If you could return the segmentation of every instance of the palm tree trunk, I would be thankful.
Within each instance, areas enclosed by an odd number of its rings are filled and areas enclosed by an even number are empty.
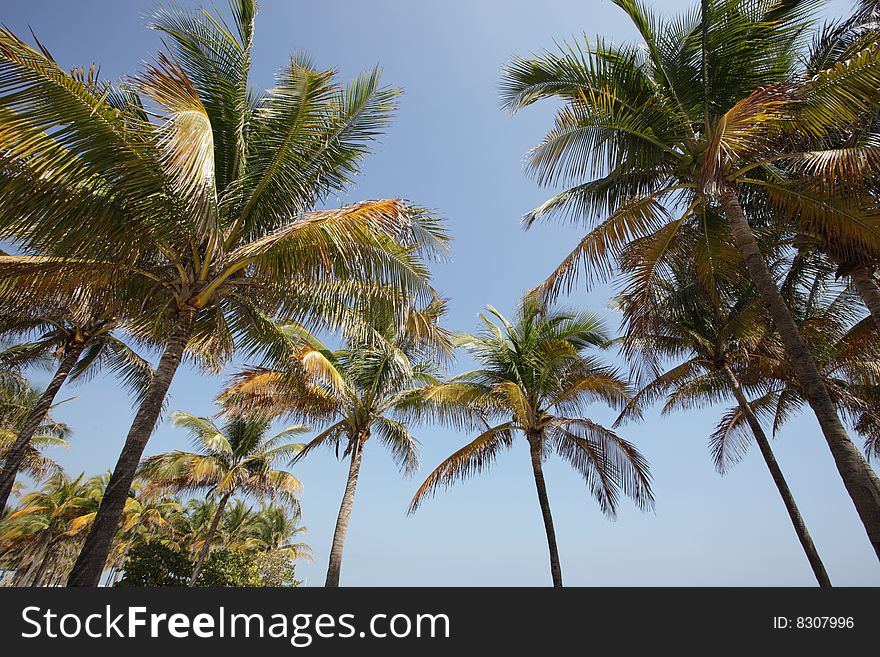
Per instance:
[[[728,364],[723,364],[722,369],[732,388],[734,396],[750,427],[766,464],[785,506],[797,535],[820,587],[832,587],[831,582],[825,568],[797,506],[792,493],[773,453],[769,441],[742,390],[741,384]]]
[[[852,280],[855,288],[868,309],[872,317],[875,324],[880,328],[880,288],[877,284],[872,270],[865,266],[859,265],[854,268],[850,274]]]
[[[561,568],[551,510],[542,468],[541,446],[539,440],[531,437],[529,439],[531,461],[538,498],[543,518],[548,545],[552,580],[554,587],[563,587]]]
[[[118,561],[118,566],[115,565],[110,568],[108,575],[105,581],[105,587],[109,587],[113,586],[118,575],[124,570],[125,560],[136,536],[137,531],[141,524],[140,520],[132,529],[132,533],[128,538]]]
[[[51,550],[52,552],[52,541],[50,541],[34,575],[30,586],[35,587],[40,587],[45,586],[44,581],[44,577],[47,573],[47,566],[51,563],[52,559]]]
[[[708,41],[710,14],[709,0],[701,0],[701,74],[703,85],[703,102],[704,122],[703,133],[707,133],[710,122],[709,110],[710,92],[710,83],[708,67]]]
[[[2,515],[7,503],[19,470],[30,446],[31,439],[45,418],[51,406],[58,391],[66,380],[70,372],[77,362],[84,347],[84,343],[75,343],[69,346],[49,384],[38,400],[36,404],[21,427],[15,442],[6,455],[0,477],[0,515]]]
[[[158,421],[167,392],[191,335],[198,309],[188,306],[180,310],[177,321],[129,431],[125,443],[103,497],[91,529],[75,563],[68,580],[68,586],[97,586],[122,514],[134,476],[145,447]]]
[[[55,528],[54,522],[43,531],[33,557],[30,562],[27,569],[23,574],[20,579],[16,577],[16,586],[29,587],[35,586],[35,583],[41,575],[44,568],[48,561],[47,558],[52,539],[52,534]]]
[[[745,262],[749,276],[761,295],[782,340],[803,392],[815,414],[844,484],[852,500],[876,554],[880,560],[880,480],[851,440],[839,418],[833,401],[821,378],[818,368],[775,282],[753,234],[734,190],[728,187],[718,197],[731,229],[736,246]]]
[[[359,437],[353,441],[352,446],[348,478],[339,511],[332,543],[325,586],[329,588],[335,588],[339,587],[341,568],[345,539],[352,511],[361,463],[363,447],[363,439]]]
[[[218,502],[218,506],[202,547],[200,551],[192,572],[188,587],[194,587],[200,573],[203,565],[209,553],[211,543],[221,520],[225,506],[232,493],[230,492],[223,495]]]

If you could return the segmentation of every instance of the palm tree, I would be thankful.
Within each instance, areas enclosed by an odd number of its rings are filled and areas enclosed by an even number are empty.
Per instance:
[[[154,375],[135,416],[98,515],[70,578],[70,586],[97,586],[143,450],[157,422],[171,382],[186,350],[204,365],[218,367],[238,348],[250,352],[259,346],[275,314],[320,326],[339,327],[353,309],[378,300],[396,303],[433,297],[423,259],[445,246],[445,234],[438,219],[400,200],[368,201],[336,209],[309,211],[348,187],[364,156],[392,117],[397,90],[382,85],[376,69],[343,86],[336,82],[334,71],[317,69],[304,55],[294,55],[278,75],[274,89],[255,95],[248,82],[256,9],[254,0],[233,0],[231,18],[179,9],[157,9],[150,26],[162,32],[170,50],[120,86],[103,82],[94,68],[66,73],[42,47],[33,49],[6,29],[0,32],[0,235],[26,254],[0,257],[0,305],[26,307],[35,299],[61,303],[74,290],[111,296],[129,333],[163,350]]]
[[[174,451],[147,458],[140,467],[139,474],[153,485],[181,491],[207,490],[209,494],[218,498],[217,506],[195,563],[189,586],[194,586],[210,549],[211,543],[223,516],[224,508],[232,495],[241,492],[262,498],[267,497],[278,498],[296,506],[301,485],[298,479],[288,472],[272,467],[279,461],[288,461],[304,446],[284,441],[293,435],[305,432],[308,428],[302,425],[291,426],[274,435],[269,436],[269,422],[264,420],[231,418],[221,429],[210,419],[179,412],[174,414],[174,425],[187,429],[197,449],[196,452]]]
[[[438,302],[421,311],[411,310],[402,319],[389,311],[376,311],[371,319],[372,335],[369,341],[353,341],[344,349],[332,351],[316,337],[293,327],[288,327],[300,345],[289,359],[277,368],[252,368],[239,374],[222,397],[240,411],[271,416],[282,415],[324,423],[325,427],[296,457],[297,462],[320,446],[344,447],[342,458],[349,457],[349,470],[332,541],[325,587],[339,587],[345,540],[352,513],[364,449],[368,440],[374,435],[389,449],[403,472],[410,473],[418,468],[417,442],[400,412],[418,404],[423,391],[438,382],[433,373],[440,357],[450,350],[447,334],[437,325],[446,307]]]
[[[711,445],[716,468],[722,474],[742,457],[751,438],[756,442],[787,511],[798,538],[819,585],[831,586],[830,579],[756,413],[758,408],[746,397],[767,382],[767,375],[755,377],[753,362],[767,331],[764,312],[750,284],[717,285],[711,293],[695,280],[691,271],[677,271],[666,283],[661,283],[653,305],[646,308],[639,296],[620,295],[616,301],[628,321],[625,337],[620,340],[624,353],[645,375],[646,381],[624,410],[618,422],[631,415],[640,413],[641,407],[666,396],[663,412],[714,403],[728,394],[734,397],[738,408],[725,414],[712,436]],[[741,378],[749,381],[752,386],[744,386]]]
[[[52,447],[67,447],[69,442],[62,434],[59,426],[53,423],[48,426],[44,423],[43,427],[38,429],[38,435],[33,436],[28,449],[25,453],[20,468],[28,474],[38,483],[44,479],[48,474],[58,472],[62,469],[57,462],[41,453],[44,449]],[[0,427],[0,459],[4,458],[15,443],[16,432]]]
[[[117,326],[111,312],[105,308],[98,310],[70,304],[65,310],[32,315],[23,311],[0,317],[0,336],[7,338],[25,339],[0,353],[0,366],[21,368],[33,363],[52,358],[57,359],[58,365],[48,385],[32,406],[31,411],[19,426],[15,439],[4,452],[3,466],[0,472],[0,514],[5,507],[18,472],[32,452],[31,446],[61,386],[69,380],[85,379],[103,368],[109,369],[120,376],[125,385],[136,393],[142,393],[148,385],[153,371],[149,364],[112,332]]]
[[[33,410],[39,403],[42,395],[25,380],[21,379],[5,385],[0,379],[0,461],[5,458],[16,443],[21,427],[33,414]],[[19,467],[29,474],[38,483],[48,474],[60,471],[60,466],[50,458],[42,454],[42,450],[48,447],[67,446],[70,429],[66,424],[56,421],[46,412],[31,439],[22,459]],[[1,518],[5,507],[0,512]]]
[[[875,323],[880,327],[880,291],[875,274],[880,261],[880,228],[874,200],[878,191],[873,173],[878,163],[878,144],[880,140],[880,111],[874,109],[843,129],[817,140],[803,156],[779,164],[779,175],[788,176],[787,184],[798,186],[800,195],[806,203],[820,208],[821,212],[803,212],[803,203],[791,205],[777,203],[771,210],[780,218],[784,218],[799,237],[798,250],[818,249],[837,265],[837,276],[847,276],[870,312]],[[806,61],[806,75],[817,75],[831,66],[843,64],[866,48],[874,47],[878,39],[878,3],[874,0],[862,0],[849,17],[824,25],[815,38]],[[831,149],[836,153],[833,171],[830,176],[822,153]]]
[[[173,535],[174,531],[172,523],[176,515],[182,513],[181,504],[175,497],[162,490],[152,490],[144,486],[139,486],[137,480],[125,508],[116,547],[111,554],[109,562],[110,566],[106,581],[108,586],[112,584],[124,567],[130,549],[140,541],[151,539],[166,533]]]
[[[276,504],[264,504],[258,512],[253,522],[253,537],[260,550],[266,552],[271,551],[284,553],[292,559],[305,558],[311,560],[311,547],[306,543],[293,541],[297,536],[307,531],[307,528],[299,524],[301,517],[297,509],[292,514],[287,507]]]
[[[561,212],[590,221],[602,218],[548,279],[542,288],[549,297],[575,282],[582,264],[592,279],[611,276],[620,250],[635,239],[649,243],[651,258],[642,264],[642,279],[651,280],[662,274],[667,246],[678,231],[691,229],[708,238],[715,217],[727,222],[732,242],[772,318],[804,393],[818,420],[840,475],[880,559],[880,480],[848,436],[813,358],[780,292],[747,217],[745,207],[774,205],[795,208],[809,216],[826,216],[831,210],[776,174],[777,165],[808,159],[817,163],[814,176],[830,185],[844,161],[839,150],[814,151],[816,141],[829,137],[877,108],[880,92],[880,49],[872,44],[814,74],[800,65],[814,5],[805,1],[744,3],[737,0],[705,0],[701,8],[671,20],[657,19],[639,0],[614,0],[629,16],[643,44],[607,44],[601,39],[530,58],[517,58],[504,70],[502,90],[505,105],[512,111],[551,96],[563,100],[554,128],[530,154],[530,165],[541,183],[580,182],[527,215],[527,222]],[[853,228],[861,217],[832,211],[839,234],[864,235]],[[755,216],[756,225],[772,223],[772,217]]]
[[[233,499],[230,504],[224,506],[221,519],[217,529],[217,538],[223,548],[243,548],[249,545],[253,534],[257,513],[253,508],[240,499]]]
[[[512,323],[491,306],[488,311],[500,322],[500,326],[483,315],[485,329],[478,335],[464,335],[458,341],[481,366],[425,393],[426,402],[412,411],[484,426],[479,436],[441,463],[420,486],[409,507],[413,513],[423,499],[439,487],[484,471],[502,449],[512,446],[515,433],[522,432],[529,445],[531,463],[548,543],[553,586],[562,587],[562,575],[551,511],[541,462],[553,451],[570,464],[584,479],[603,512],[613,517],[621,493],[631,497],[642,510],[653,505],[648,464],[636,448],[611,430],[586,417],[586,408],[595,400],[619,407],[629,399],[627,383],[613,370],[585,352],[591,347],[604,345],[609,340],[601,321],[591,313],[544,309],[534,296],[525,296]]]

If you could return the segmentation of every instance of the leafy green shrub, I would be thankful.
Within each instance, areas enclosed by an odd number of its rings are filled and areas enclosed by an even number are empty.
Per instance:
[[[125,575],[116,586],[160,587],[186,586],[192,573],[193,566],[187,555],[164,545],[159,542],[147,542],[132,547],[125,562]]]
[[[240,551],[228,549],[218,549],[212,551],[203,566],[196,583],[199,586],[242,587],[255,587],[263,585],[254,556]]]
[[[258,587],[263,586],[286,587],[298,586],[299,582],[294,577],[294,560],[283,551],[271,551],[255,555],[238,550],[224,548],[211,551],[203,566],[197,581],[197,586],[238,587]],[[157,542],[147,542],[135,546],[130,550],[125,565],[125,576],[116,586],[151,587],[187,586],[193,570],[193,563],[188,555]]]
[[[271,587],[296,587],[301,582],[295,579],[295,563],[293,558],[283,550],[272,550],[256,555],[256,564],[262,586]]]

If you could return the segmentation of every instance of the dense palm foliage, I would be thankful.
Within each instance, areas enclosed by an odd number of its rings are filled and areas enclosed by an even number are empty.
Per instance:
[[[293,576],[296,559],[310,558],[311,548],[300,540],[305,528],[299,524],[299,510],[285,503],[271,503],[256,507],[234,498],[224,512],[212,538],[209,534],[219,505],[214,498],[186,500],[138,481],[127,502],[121,527],[114,541],[105,585],[112,585],[128,578],[124,583],[146,583],[142,569],[145,555],[180,555],[176,562],[185,566],[186,576],[179,584],[188,584],[196,560],[206,542],[211,541],[220,546],[219,565],[207,559],[207,567],[215,569],[206,580],[213,585],[232,585],[237,582],[223,577],[223,566],[231,560],[239,567],[231,573],[240,578],[243,572],[250,585],[273,586],[297,585]],[[56,586],[66,581],[89,525],[93,521],[109,476],[86,478],[82,475],[73,479],[58,471],[36,490],[26,493],[0,522],[0,565],[15,572],[11,583],[16,586]],[[160,573],[174,568],[172,562],[155,562],[150,567]],[[148,582],[153,585],[169,584],[174,575]],[[154,545],[166,550],[157,552]]]
[[[737,406],[723,416],[711,438],[711,449],[717,470],[722,473],[739,460],[752,440],[756,442],[787,510],[798,537],[820,586],[830,586],[831,582],[758,417],[767,408],[763,402],[750,401],[748,395],[775,389],[778,383],[775,372],[766,370],[767,354],[782,352],[766,319],[766,314],[752,287],[740,280],[722,285],[716,280],[712,295],[687,272],[677,271],[672,279],[659,284],[656,296],[648,307],[633,307],[641,302],[625,294],[618,298],[618,304],[628,321],[625,336],[619,340],[624,353],[633,363],[635,371],[641,373],[643,385],[621,414],[621,419],[639,414],[644,406],[665,397],[663,412],[709,406],[727,397],[733,397]],[[850,318],[838,318],[842,323]]]
[[[541,463],[554,451],[583,477],[604,513],[614,516],[621,494],[630,496],[641,509],[653,506],[648,464],[635,447],[612,431],[587,417],[588,405],[598,401],[618,408],[629,399],[629,387],[619,373],[585,351],[607,343],[608,337],[601,321],[594,315],[542,308],[535,297],[526,296],[512,322],[493,308],[489,309],[500,325],[483,316],[485,328],[479,335],[462,335],[457,342],[479,363],[479,368],[425,391],[412,412],[432,414],[457,424],[480,426],[481,434],[441,463],[420,486],[409,507],[413,512],[425,496],[445,485],[483,471],[494,461],[500,451],[513,445],[515,435],[521,432],[528,442],[533,472],[548,541],[553,586],[563,586],[554,527]]]
[[[300,525],[298,514],[288,506],[272,503],[258,508],[250,506],[242,500],[235,499],[227,506],[213,540],[216,547],[204,562],[195,586],[296,586],[300,583],[295,579],[295,560],[310,557],[311,550],[307,544],[298,541],[305,528]],[[183,505],[181,510],[167,514],[167,526],[142,534],[130,548],[122,573],[111,574],[119,585],[150,586],[185,586],[192,580],[193,558],[200,551],[217,509],[217,501],[209,498],[203,500],[193,499]]]
[[[388,313],[374,314],[368,341],[351,342],[345,349],[332,351],[315,337],[293,327],[287,327],[291,337],[291,354],[279,368],[255,368],[241,373],[224,394],[225,399],[243,412],[269,416],[282,415],[322,423],[321,432],[305,445],[297,461],[320,446],[343,447],[343,458],[350,457],[349,472],[337,519],[329,560],[326,587],[339,587],[344,543],[352,512],[364,448],[373,435],[389,450],[404,472],[413,472],[419,465],[416,440],[405,422],[412,407],[424,403],[423,394],[438,382],[434,373],[439,361],[450,348],[446,332],[436,324],[445,310],[442,304],[436,303],[421,311],[412,310],[404,315],[403,321]]]
[[[106,477],[94,477],[85,480],[82,474],[73,480],[63,473],[59,472],[50,476],[39,489],[23,496],[20,501],[20,507],[11,511],[0,524],[0,551],[5,559],[10,560],[17,565],[16,584],[24,586],[39,586],[59,582],[66,573],[64,569],[71,561],[76,549],[82,542],[82,534],[88,527],[100,502],[106,483]]]
[[[880,97],[880,50],[872,33],[856,40],[843,59],[817,60],[806,57],[816,4],[808,1],[743,0],[706,0],[696,9],[672,19],[658,18],[638,0],[616,0],[639,33],[642,43],[608,44],[600,38],[529,58],[516,58],[504,71],[501,94],[512,111],[549,97],[562,99],[555,126],[530,154],[529,165],[541,183],[577,183],[526,216],[528,222],[557,214],[590,224],[591,230],[541,287],[549,297],[574,285],[582,268],[591,280],[608,278],[622,259],[632,264],[634,283],[647,301],[655,284],[666,276],[670,260],[690,258],[693,272],[708,286],[715,267],[735,254],[743,263],[773,321],[799,385],[818,420],[842,479],[880,558],[880,480],[848,436],[815,361],[781,293],[755,232],[767,227],[790,234],[793,227],[820,229],[826,238],[871,249],[878,245],[877,215],[867,203],[840,204],[834,192],[842,179],[864,197],[871,185],[853,171],[865,171],[875,149],[870,143],[835,149],[831,141],[876,111]]]
[[[175,451],[147,458],[140,467],[139,474],[154,486],[165,487],[178,491],[192,491],[205,490],[217,498],[217,506],[193,569],[190,586],[195,584],[229,500],[236,493],[245,493],[261,498],[268,497],[281,499],[295,506],[301,485],[298,479],[289,473],[272,467],[278,462],[289,462],[303,448],[301,444],[286,442],[291,436],[307,431],[308,427],[299,425],[289,427],[274,435],[268,434],[269,422],[265,420],[232,418],[221,429],[209,418],[198,417],[185,413],[175,413],[174,424],[188,430],[198,452]]]

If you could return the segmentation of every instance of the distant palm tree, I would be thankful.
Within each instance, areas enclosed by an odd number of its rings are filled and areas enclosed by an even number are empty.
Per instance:
[[[601,321],[591,313],[546,309],[532,295],[524,298],[512,322],[492,307],[488,308],[500,325],[481,315],[486,328],[478,335],[462,335],[457,342],[479,363],[479,367],[423,393],[425,401],[415,400],[411,412],[445,418],[454,422],[483,426],[479,436],[441,463],[420,486],[411,503],[410,512],[414,512],[425,496],[455,481],[481,472],[492,463],[500,451],[513,445],[515,433],[522,433],[528,442],[534,479],[547,537],[553,586],[562,587],[562,572],[542,463],[553,450],[583,477],[604,513],[614,516],[621,493],[631,497],[640,509],[651,508],[653,501],[648,464],[632,444],[586,416],[588,406],[596,400],[618,408],[629,399],[628,384],[617,372],[586,352],[591,347],[604,345],[609,339]]]
[[[282,552],[293,559],[304,558],[311,560],[311,548],[306,542],[294,542],[294,538],[308,530],[299,524],[300,516],[298,512],[291,513],[287,507],[275,503],[262,506],[255,516],[252,527],[254,542],[264,551],[271,551]]]
[[[372,316],[369,340],[354,340],[344,349],[333,351],[314,336],[293,327],[288,327],[299,346],[280,368],[253,368],[238,375],[221,397],[239,411],[272,416],[281,415],[329,424],[296,457],[297,462],[320,446],[344,447],[342,457],[350,457],[349,470],[332,541],[325,587],[339,587],[345,540],[353,508],[364,448],[368,440],[374,436],[389,449],[403,471],[411,474],[418,466],[417,442],[400,412],[420,402],[422,392],[438,382],[434,374],[438,360],[451,349],[446,332],[437,325],[446,308],[439,301],[420,311],[411,308],[402,319],[387,309]]]
[[[865,439],[865,450],[869,458],[880,454],[880,350],[880,332],[873,317],[865,315],[864,308],[852,287],[843,288],[833,278],[834,268],[810,263],[800,273],[795,266],[783,286],[787,302],[818,366],[823,381],[840,413]],[[765,325],[766,334],[741,375],[748,381],[762,384],[760,395],[751,401],[751,406],[771,420],[774,433],[809,403],[779,339],[770,325]]]
[[[505,106],[515,111],[547,97],[562,101],[554,127],[530,154],[529,164],[542,184],[573,183],[526,217],[528,222],[557,213],[592,223],[590,231],[541,287],[548,298],[573,285],[582,270],[590,280],[610,278],[622,251],[628,244],[641,243],[645,255],[639,269],[646,282],[662,277],[672,253],[669,246],[680,231],[694,231],[705,240],[717,239],[721,221],[772,319],[875,552],[880,559],[880,479],[850,439],[815,362],[778,287],[747,213],[752,207],[773,207],[805,218],[824,217],[837,234],[878,244],[877,215],[835,210],[825,198],[805,193],[798,179],[786,179],[777,169],[807,162],[814,181],[832,189],[857,154],[825,145],[880,106],[880,51],[872,40],[853,51],[848,59],[813,70],[803,66],[816,4],[800,0],[789,2],[743,2],[739,0],[703,0],[699,7],[673,19],[657,18],[640,0],[613,0],[626,13],[642,42],[610,44],[600,38],[529,58],[515,58],[503,73],[502,90]],[[772,224],[775,216],[767,213],[751,213],[755,228]],[[856,227],[866,218],[875,228],[867,232]],[[705,263],[694,275],[705,275],[714,263]]]
[[[5,508],[16,477],[28,454],[36,432],[43,423],[61,386],[71,380],[84,379],[95,374],[101,369],[108,369],[119,376],[125,385],[136,394],[143,394],[150,382],[152,371],[151,365],[113,333],[117,326],[113,313],[104,307],[97,311],[86,304],[71,303],[65,310],[38,314],[18,312],[0,316],[0,338],[22,340],[0,352],[0,367],[22,368],[38,362],[55,359],[58,364],[49,383],[33,404],[29,414],[21,423],[14,441],[3,454],[2,469],[0,473],[0,514]]]
[[[286,441],[288,437],[305,432],[309,429],[302,425],[291,426],[274,435],[268,434],[269,422],[265,420],[230,418],[221,429],[210,419],[179,412],[174,414],[174,425],[187,429],[198,451],[194,452],[174,451],[147,458],[139,468],[139,475],[155,486],[166,487],[179,491],[205,490],[219,501],[195,563],[189,586],[194,586],[210,549],[212,541],[223,516],[226,503],[235,493],[244,493],[263,498],[268,497],[281,499],[295,507],[301,486],[299,480],[290,473],[272,467],[280,461],[290,461],[304,446]]]
[[[42,396],[40,392],[32,388],[29,382],[23,379],[12,385],[4,385],[0,380],[0,460],[1,462],[15,445],[20,434],[20,428],[32,415]],[[53,420],[50,414],[46,413],[31,438],[18,467],[33,477],[38,484],[48,473],[60,472],[60,466],[41,452],[44,448],[58,446],[67,446],[70,429],[66,424]],[[0,518],[5,508],[0,509]]]
[[[230,503],[226,504],[222,512],[222,517],[217,530],[216,538],[224,548],[247,546],[252,536],[257,513],[250,505],[239,499],[233,499]]]
[[[40,46],[33,48],[4,28],[0,34],[0,238],[12,241],[24,255],[0,256],[0,308],[29,307],[35,303],[61,305],[73,292],[109,296],[131,334],[163,351],[131,426],[101,508],[70,577],[71,586],[96,586],[110,550],[140,458],[160,416],[167,392],[185,352],[215,370],[239,348],[250,354],[259,349],[276,315],[322,327],[343,326],[352,309],[382,301],[401,307],[413,299],[427,301],[434,296],[424,259],[445,247],[446,235],[438,218],[401,200],[387,199],[312,211],[348,188],[374,142],[391,120],[398,90],[381,84],[378,68],[343,86],[332,69],[320,70],[302,53],[290,58],[270,91],[255,93],[249,80],[256,8],[255,0],[234,0],[230,20],[207,12],[157,8],[150,25],[163,33],[167,50],[122,86],[103,82],[95,69],[67,72]]]
[[[183,511],[180,502],[173,496],[164,491],[149,489],[140,482],[136,481],[129,499],[125,507],[119,533],[109,560],[108,585],[114,582],[124,567],[129,551],[138,541],[145,540],[168,533],[169,537],[174,535],[173,519]]]

